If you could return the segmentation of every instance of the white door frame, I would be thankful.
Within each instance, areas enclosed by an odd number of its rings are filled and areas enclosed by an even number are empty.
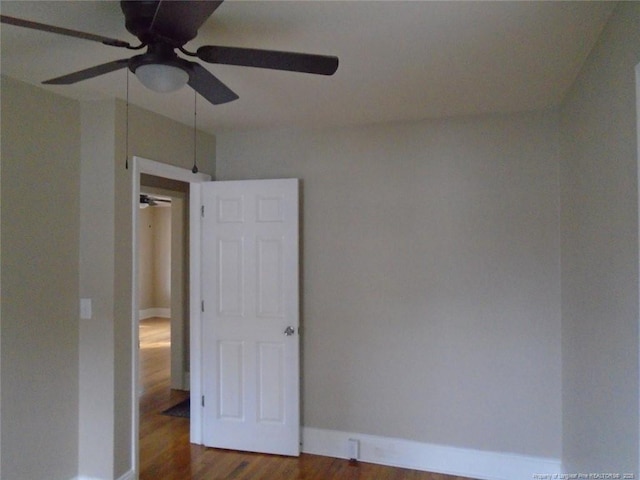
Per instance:
[[[201,204],[201,193],[200,182],[192,182],[189,189],[189,226],[190,230],[189,243],[189,275],[190,279],[189,298],[190,305],[189,312],[190,322],[189,326],[190,346],[190,396],[191,400],[190,407],[190,442],[196,444],[203,444],[202,424],[202,412],[201,403],[197,400],[202,398],[202,334],[201,295],[201,226],[200,209],[194,207]]]
[[[190,198],[194,198],[194,191],[199,195],[198,183],[211,181],[211,175],[200,173],[195,174],[190,170],[135,156],[132,161],[133,174],[132,179],[132,290],[131,294],[132,324],[131,332],[132,340],[132,402],[131,406],[132,416],[132,455],[135,477],[139,476],[139,374],[140,370],[138,345],[139,339],[138,276],[139,265],[138,238],[140,181],[141,174],[147,174],[163,178],[189,183],[190,187]],[[200,339],[199,308],[194,308],[194,302],[192,297],[191,302],[190,328],[191,362],[191,395],[195,398],[199,398],[201,389],[200,380],[200,351],[198,339]],[[193,207],[190,214],[191,233],[190,238],[190,290],[199,291],[200,240],[198,233],[200,225],[197,216],[194,220]],[[201,426],[200,409],[193,408],[197,402],[192,402],[191,422],[191,443],[201,443]]]

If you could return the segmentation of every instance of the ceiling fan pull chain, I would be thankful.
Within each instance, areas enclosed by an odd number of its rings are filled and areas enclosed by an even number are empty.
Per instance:
[[[194,158],[192,171],[194,174],[198,173],[197,160],[197,94],[194,89],[194,114],[193,137],[193,152]]]
[[[125,169],[129,170],[128,169],[128,162],[129,150],[128,146],[129,136],[129,70],[127,67],[126,72],[126,99],[125,122],[125,130],[126,128],[125,137]]]

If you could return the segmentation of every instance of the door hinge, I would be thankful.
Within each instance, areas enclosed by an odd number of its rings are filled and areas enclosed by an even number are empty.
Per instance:
[[[201,205],[201,217],[204,218],[205,212],[205,206],[203,205]]]
[[[204,394],[201,398],[201,406],[204,407],[205,405],[205,398]]]
[[[205,305],[204,301],[201,301],[201,312],[204,312],[205,310]]]

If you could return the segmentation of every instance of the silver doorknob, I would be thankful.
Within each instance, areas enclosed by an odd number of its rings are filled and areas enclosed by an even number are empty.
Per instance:
[[[287,336],[291,336],[295,333],[295,329],[291,326],[289,326],[284,330],[284,334]]]

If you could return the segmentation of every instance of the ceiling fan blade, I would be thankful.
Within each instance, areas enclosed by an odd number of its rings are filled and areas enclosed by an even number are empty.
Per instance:
[[[151,31],[164,37],[176,40],[181,45],[196,37],[199,28],[220,5],[223,1],[203,0],[160,0],[157,7],[154,18],[150,27]]]
[[[158,202],[171,203],[172,203],[172,200],[170,199],[163,198],[152,196],[145,194],[140,194],[140,203],[143,204],[147,204],[151,206],[154,206],[158,204]]]
[[[230,89],[202,66],[194,62],[190,62],[192,67],[190,77],[188,83],[192,88],[211,103],[216,105],[230,102],[239,98],[237,94]]]
[[[88,33],[50,25],[31,21],[8,16],[0,15],[0,22],[7,24],[53,33],[99,42],[106,45],[126,48],[132,46],[127,42],[120,40]]]
[[[196,53],[197,57],[206,62],[211,63],[255,67],[325,75],[333,75],[337,69],[339,61],[337,57],[311,54],[244,48],[220,46],[201,46]]]
[[[43,84],[58,85],[66,85],[93,78],[103,74],[109,73],[128,66],[128,59],[122,59],[99,65],[49,80],[43,82]]]

